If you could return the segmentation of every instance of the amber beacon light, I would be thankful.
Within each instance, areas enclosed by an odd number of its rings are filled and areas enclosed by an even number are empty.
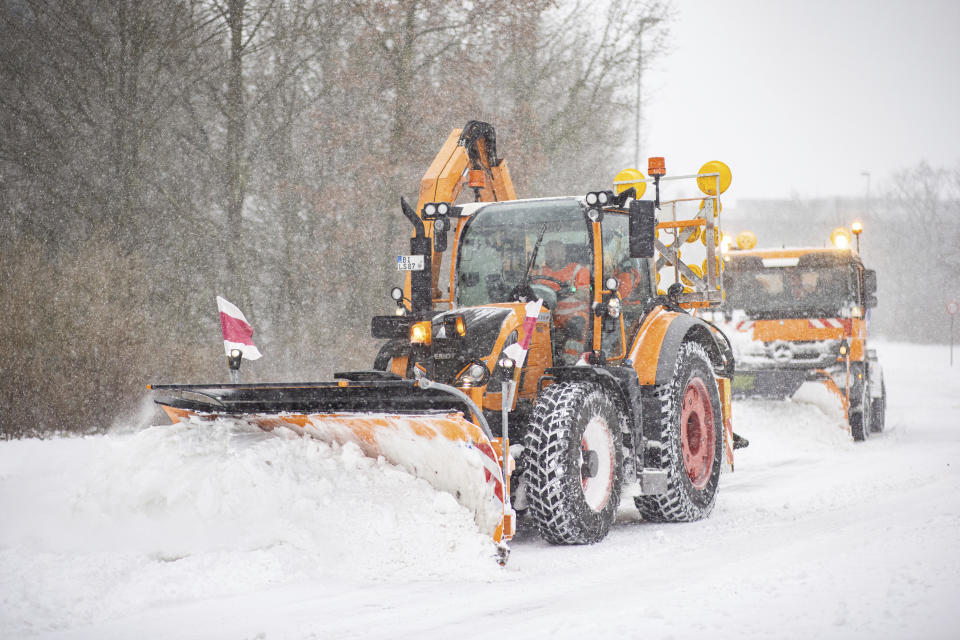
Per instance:
[[[666,174],[665,163],[665,157],[650,157],[648,160],[648,175],[653,176],[663,176]]]

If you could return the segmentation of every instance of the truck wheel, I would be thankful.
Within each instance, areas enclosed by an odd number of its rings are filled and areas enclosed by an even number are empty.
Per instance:
[[[615,519],[621,488],[622,449],[619,410],[599,385],[579,382],[564,382],[550,385],[538,396],[525,440],[527,495],[530,512],[543,538],[553,544],[588,544],[598,542],[606,536]]]
[[[863,384],[856,399],[852,398],[848,412],[850,430],[853,440],[857,442],[865,441],[868,437],[870,432],[869,426],[871,422],[870,409],[871,400],[866,385]]]
[[[881,392],[880,397],[871,399],[870,427],[870,431],[874,433],[878,433],[883,431],[885,426],[885,413],[886,401],[885,384],[881,377]]]
[[[667,471],[667,490],[662,494],[636,497],[634,502],[645,520],[662,522],[683,522],[701,519],[712,511],[717,493],[722,459],[722,412],[716,380],[705,349],[697,343],[688,342],[681,344],[671,381],[657,386],[653,390],[660,414],[643,419],[656,421],[649,433],[659,433],[659,442],[648,443],[645,466]]]

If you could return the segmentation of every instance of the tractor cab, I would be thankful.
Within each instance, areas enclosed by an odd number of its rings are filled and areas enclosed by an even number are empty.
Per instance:
[[[575,364],[592,343],[594,290],[606,288],[612,277],[616,285],[607,291],[617,297],[623,313],[606,317],[602,323],[602,350],[611,356],[622,354],[621,325],[635,323],[652,294],[649,259],[631,258],[629,251],[629,221],[627,213],[608,213],[601,222],[599,237],[595,238],[592,221],[586,215],[587,208],[581,198],[535,200],[464,207],[461,215],[469,216],[459,236],[454,279],[455,307],[474,307],[492,304],[542,300],[544,311],[550,313],[551,347],[555,364]]]

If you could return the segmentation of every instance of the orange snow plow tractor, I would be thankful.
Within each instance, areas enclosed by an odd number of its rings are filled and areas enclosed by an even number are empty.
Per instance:
[[[726,278],[725,329],[732,338],[737,366],[733,389],[737,397],[790,398],[805,381],[820,381],[840,398],[852,437],[858,442],[883,429],[886,397],[882,373],[875,351],[869,344],[869,311],[876,306],[876,273],[865,268],[858,253],[850,247],[850,233],[841,227],[831,234],[834,248],[759,249],[732,250],[724,257]],[[748,231],[739,236],[742,246],[751,246],[756,240]]]
[[[471,144],[469,130],[481,133],[482,150],[448,166],[458,178],[437,189],[436,161],[422,184],[419,211],[401,201],[402,211],[413,227],[409,253],[396,259],[405,284],[392,290],[396,313],[372,318],[371,335],[385,340],[370,370],[339,373],[332,382],[292,384],[203,385],[153,385],[157,400],[174,420],[224,417],[252,422],[265,430],[282,426],[331,442],[356,444],[369,456],[381,456],[452,495],[473,512],[478,526],[497,542],[499,562],[505,563],[518,516],[531,519],[546,540],[559,544],[594,543],[606,537],[623,494],[632,498],[645,519],[684,522],[705,517],[713,509],[723,462],[733,465],[731,407],[732,348],[717,328],[687,312],[687,308],[719,305],[721,276],[713,264],[686,292],[676,286],[663,296],[656,292],[658,205],[672,206],[671,228],[679,228],[674,202],[660,202],[661,175],[648,180],[636,172],[627,186],[580,195],[515,201],[505,165],[495,157],[492,126],[472,123],[458,135],[458,148]],[[692,212],[685,228],[716,228],[715,205]],[[475,202],[456,204],[457,184],[474,189]],[[647,182],[656,183],[656,199],[640,200]],[[716,197],[717,170],[686,176],[713,181]],[[672,251],[669,260],[674,270],[688,267]]]

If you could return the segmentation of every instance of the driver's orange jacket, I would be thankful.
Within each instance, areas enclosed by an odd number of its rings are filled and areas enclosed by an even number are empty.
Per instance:
[[[581,315],[586,320],[589,316],[589,295],[590,273],[589,268],[576,262],[572,262],[560,270],[555,270],[545,266],[541,269],[540,273],[566,283],[571,283],[579,292],[582,288],[585,293],[577,295],[571,295],[558,300],[557,308],[554,312],[554,322],[558,325],[563,325],[576,315]],[[559,293],[560,286],[556,282],[546,281],[543,283]]]
[[[621,300],[627,300],[631,295],[641,280],[639,274],[634,270],[623,270],[618,271],[614,274],[618,281],[618,288],[617,292]]]

